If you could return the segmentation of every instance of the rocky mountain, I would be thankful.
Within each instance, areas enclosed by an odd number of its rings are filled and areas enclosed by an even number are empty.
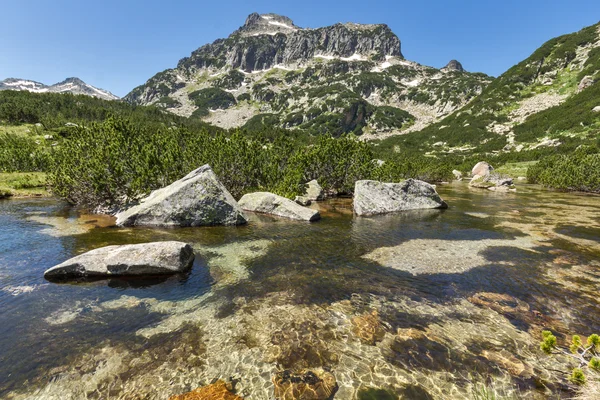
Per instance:
[[[467,73],[456,60],[440,70],[404,59],[400,39],[385,25],[348,23],[313,29],[299,27],[289,18],[274,14],[250,15],[242,26],[228,37],[203,46],[178,62],[177,67],[160,72],[129,93],[124,99],[133,104],[146,105],[155,104],[183,116],[196,116],[222,127],[258,127],[265,125],[307,130],[314,133],[327,132],[337,134],[352,132],[374,138],[418,130],[459,109],[480,93],[493,80],[486,75]]]
[[[50,86],[35,81],[15,78],[10,78],[0,81],[0,90],[13,90],[26,91],[38,93],[50,92],[53,93],[62,93],[83,94],[107,100],[115,100],[120,98],[105,90],[97,88],[84,82],[78,78],[72,77],[66,79],[63,81]]]
[[[444,119],[418,132],[402,137],[390,139],[383,145],[403,147],[418,140],[418,151],[433,155],[443,153],[465,154],[475,151],[482,151],[498,153],[540,149],[560,146],[574,148],[583,143],[596,142],[600,136],[600,23],[578,31],[549,40],[524,60],[511,68],[495,80],[467,105]],[[451,68],[452,61],[445,69]]]

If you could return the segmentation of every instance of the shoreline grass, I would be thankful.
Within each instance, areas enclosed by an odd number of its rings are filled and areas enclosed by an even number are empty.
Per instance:
[[[51,195],[46,184],[46,174],[42,172],[12,172],[10,173],[0,173],[0,198],[15,197],[46,197]]]

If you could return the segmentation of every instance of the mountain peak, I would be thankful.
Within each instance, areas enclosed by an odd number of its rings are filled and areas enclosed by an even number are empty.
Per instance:
[[[462,65],[459,61],[452,59],[444,68],[443,66],[442,70],[451,71],[465,72],[465,71]]]
[[[263,14],[251,13],[247,18],[244,24],[236,33],[241,33],[248,36],[263,34],[268,34],[273,35],[279,33],[287,33],[295,31],[302,28],[295,25],[291,19],[287,17],[272,13]]]
[[[82,80],[77,77],[69,77],[60,83],[71,83],[86,84]]]

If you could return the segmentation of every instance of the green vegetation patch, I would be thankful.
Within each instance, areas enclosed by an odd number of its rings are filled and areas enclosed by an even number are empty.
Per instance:
[[[600,106],[600,80],[581,92],[568,98],[565,102],[559,105],[545,110],[532,115],[523,123],[515,127],[514,130],[517,140],[522,142],[533,141],[542,137],[549,136],[554,137],[567,132],[571,134],[576,133],[587,133],[591,139],[597,137],[600,132],[600,112],[593,111],[594,107]]]
[[[162,96],[156,104],[158,106],[166,108],[176,108],[181,106],[181,103],[177,100],[167,96]]]
[[[66,93],[32,93],[24,91],[0,91],[0,124],[6,125],[6,131],[12,132],[24,124],[41,124],[40,130],[45,130],[47,134],[62,133],[68,134],[68,129],[64,129],[66,124],[78,124],[104,120],[110,116],[117,116],[126,118],[140,124],[199,124],[167,112],[159,107],[145,106],[136,106],[120,101],[108,101],[84,95],[74,95]]]
[[[259,131],[267,129],[271,129],[273,126],[277,126],[279,123],[279,116],[275,114],[269,114],[259,114],[254,116],[247,121],[242,128],[243,130],[252,131]]]
[[[537,163],[539,161],[527,161],[523,162],[510,162],[502,165],[494,170],[503,175],[509,176],[514,178],[521,177],[526,177],[529,168]]]
[[[43,139],[17,134],[0,134],[0,172],[37,171],[44,171],[50,168],[50,154],[52,150],[52,146]]]
[[[228,89],[235,89],[239,88],[244,81],[245,77],[243,73],[238,70],[232,70],[215,80],[215,86]]]
[[[369,121],[371,125],[378,129],[400,129],[415,122],[415,117],[406,111],[390,106],[381,106],[376,109]]]
[[[208,110],[222,109],[226,109],[236,104],[236,99],[231,93],[219,88],[205,88],[193,92],[188,95],[189,99],[192,100],[199,110],[203,110],[205,116],[208,114]]]
[[[554,155],[543,158],[536,164],[530,167],[528,171],[527,178],[530,183],[537,183],[560,190],[577,191],[600,193],[600,151],[597,147],[589,146],[582,146],[571,154]]]
[[[23,173],[14,172],[10,173],[0,173],[0,198],[12,196],[45,196],[50,194],[46,189],[46,173],[34,172]]]

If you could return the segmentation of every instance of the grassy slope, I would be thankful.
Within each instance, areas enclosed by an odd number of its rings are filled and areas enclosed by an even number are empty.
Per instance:
[[[528,58],[510,69],[491,84],[470,104],[439,122],[420,131],[387,139],[378,144],[379,152],[385,154],[400,150],[423,154],[429,152],[439,156],[442,152],[431,145],[437,142],[445,142],[444,150],[454,149],[454,154],[470,155],[500,152],[506,144],[506,137],[490,132],[490,124],[507,123],[509,113],[518,107],[519,102],[536,94],[547,92],[571,96],[565,103],[533,115],[523,123],[513,128],[517,142],[535,142],[545,137],[555,137],[567,144],[557,149],[546,149],[541,153],[568,152],[581,143],[593,142],[598,135],[600,124],[600,113],[592,113],[590,109],[599,104],[600,82],[577,94],[577,85],[584,76],[594,76],[600,81],[600,47],[592,48],[582,69],[571,69],[578,50],[597,42],[600,23],[577,32],[550,40],[537,50]],[[544,85],[539,81],[544,74],[556,72],[552,85]],[[536,151],[518,158],[533,160],[540,156],[540,152]]]
[[[46,174],[41,172],[14,172],[12,173],[0,173],[0,198],[12,196],[24,197],[33,196],[47,196],[50,194],[46,189]]]

